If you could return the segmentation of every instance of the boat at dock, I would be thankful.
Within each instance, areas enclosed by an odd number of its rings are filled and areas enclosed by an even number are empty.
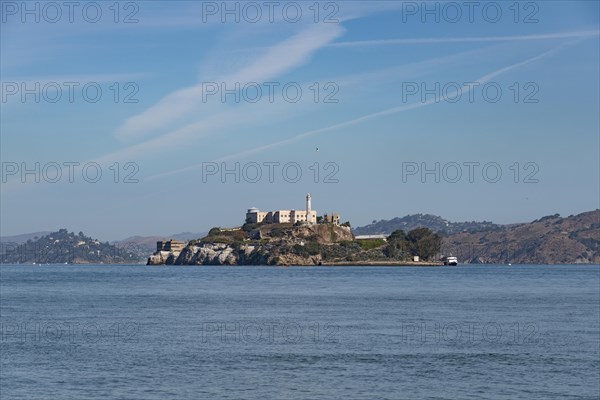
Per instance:
[[[444,265],[452,266],[456,266],[458,263],[457,257],[453,256],[447,256],[443,258]]]

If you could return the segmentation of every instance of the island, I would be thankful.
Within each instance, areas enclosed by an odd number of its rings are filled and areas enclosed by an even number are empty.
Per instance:
[[[147,265],[269,265],[292,266],[331,265],[401,265],[438,266],[444,264],[434,258],[439,253],[442,237],[427,228],[417,228],[407,233],[399,229],[389,235],[373,235],[355,236],[352,232],[349,222],[341,223],[339,214],[335,213],[318,216],[317,211],[312,209],[310,192],[306,197],[306,207],[302,210],[289,210],[261,211],[254,207],[247,210],[245,221],[242,226],[230,228],[213,227],[205,237],[186,242],[171,240],[157,242],[157,250],[148,258]]]

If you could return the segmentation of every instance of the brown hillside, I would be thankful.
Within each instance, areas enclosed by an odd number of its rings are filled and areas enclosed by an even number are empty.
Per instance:
[[[452,254],[458,256],[460,262],[481,263],[529,263],[552,264],[587,263],[600,263],[600,209],[576,215],[562,218],[557,214],[545,217],[527,224],[518,224],[507,226],[500,230],[469,233],[460,233],[448,236],[444,240],[443,251],[447,254]]]

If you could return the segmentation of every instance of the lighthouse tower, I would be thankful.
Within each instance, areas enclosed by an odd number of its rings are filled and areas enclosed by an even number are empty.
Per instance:
[[[306,200],[306,208],[307,220],[311,213],[311,197],[310,193],[307,193]]]

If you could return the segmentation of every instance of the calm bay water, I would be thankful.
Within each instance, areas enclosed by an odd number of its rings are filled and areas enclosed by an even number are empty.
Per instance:
[[[1,399],[314,399],[318,398],[371,399],[517,399],[599,399],[600,391],[600,266],[468,266],[436,268],[380,267],[177,267],[52,265],[48,266],[0,266],[0,347],[1,351],[0,392]]]

